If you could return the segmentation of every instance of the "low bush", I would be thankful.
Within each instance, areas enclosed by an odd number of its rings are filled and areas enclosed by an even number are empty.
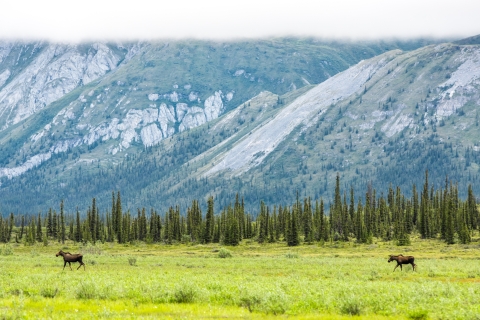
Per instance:
[[[9,245],[4,245],[2,249],[0,249],[0,255],[6,256],[11,255],[13,255],[14,251],[13,253],[13,248]]]
[[[177,286],[173,294],[173,302],[180,303],[194,303],[197,295],[197,292],[193,286],[185,283],[184,283]]]
[[[130,266],[137,266],[137,259],[134,257],[129,257],[128,260]]]
[[[221,258],[231,258],[232,256],[231,251],[229,251],[229,250],[225,248],[221,248],[218,253],[218,257]]]

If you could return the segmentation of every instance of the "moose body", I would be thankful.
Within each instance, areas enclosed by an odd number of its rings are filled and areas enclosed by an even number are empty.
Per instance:
[[[67,263],[68,263],[71,270],[72,270],[71,265],[72,262],[79,262],[80,264],[77,270],[83,265],[85,271],[85,265],[82,260],[83,259],[83,255],[81,254],[72,254],[68,252],[63,252],[61,249],[56,255],[56,257],[61,256],[62,256],[64,260],[64,264],[63,271],[65,267]]]
[[[388,262],[395,261],[397,262],[397,264],[393,271],[394,271],[399,265],[402,271],[402,265],[405,264],[411,264],[414,271],[415,271],[416,265],[414,262],[414,257],[412,256],[404,256],[400,254],[401,255],[393,256],[395,255],[390,255]]]

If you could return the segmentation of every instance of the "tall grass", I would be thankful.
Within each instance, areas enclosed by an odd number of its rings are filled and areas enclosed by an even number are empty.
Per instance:
[[[394,265],[386,263],[391,250],[389,245],[380,246],[373,251],[367,246],[333,248],[325,246],[301,246],[292,254],[289,248],[272,245],[260,246],[251,244],[227,249],[232,254],[230,259],[218,259],[218,253],[209,246],[160,246],[132,247],[99,245],[101,254],[85,254],[85,261],[96,260],[95,264],[87,264],[87,270],[63,270],[63,261],[54,255],[55,248],[39,246],[29,247],[16,246],[12,255],[2,256],[0,267],[0,307],[3,317],[16,317],[13,311],[7,311],[14,302],[26,305],[22,312],[38,312],[29,317],[46,317],[61,318],[62,311],[55,307],[48,313],[37,305],[50,305],[52,301],[61,301],[65,308],[74,308],[78,305],[88,305],[93,315],[120,317],[126,309],[131,314],[143,309],[148,315],[157,315],[164,306],[173,304],[185,311],[192,304],[201,310],[205,305],[236,314],[252,314],[260,316],[281,315],[300,317],[307,315],[356,316],[367,318],[375,315],[394,318],[399,314],[411,319],[443,318],[474,319],[480,312],[480,296],[478,260],[470,254],[464,255],[463,249],[447,251],[448,257],[436,258],[442,248],[429,248],[432,256],[423,257],[414,246],[409,253],[415,255],[418,271],[414,272],[408,267],[392,272]],[[135,269],[125,259],[135,259]],[[118,309],[118,302],[123,302],[123,309]],[[101,303],[102,309],[98,309],[94,302]],[[190,312],[190,317],[196,317],[195,311]],[[78,248],[69,248],[76,253]]]

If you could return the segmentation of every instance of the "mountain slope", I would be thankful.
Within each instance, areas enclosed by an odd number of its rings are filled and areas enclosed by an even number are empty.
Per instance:
[[[103,76],[114,69],[132,53],[132,46],[126,47],[99,43],[80,45],[59,45],[41,43],[0,43],[0,131],[27,118],[78,87],[91,82]]]
[[[111,190],[121,190],[128,207],[147,205],[162,209],[179,202],[184,208],[192,198],[202,198],[209,194],[215,194],[220,205],[227,204],[236,192],[241,192],[253,206],[259,199],[289,202],[297,189],[305,195],[328,197],[336,173],[341,172],[345,184],[360,188],[369,183],[397,183],[404,189],[423,179],[424,170],[434,164],[438,170],[430,176],[437,183],[444,180],[446,172],[459,182],[477,179],[475,111],[478,104],[478,47],[449,44],[430,46],[410,52],[393,51],[363,62],[314,87],[303,71],[322,73],[326,68],[295,69],[296,44],[290,44],[291,69],[286,73],[305,87],[296,91],[289,85],[296,81],[281,82],[276,74],[277,60],[269,56],[280,49],[270,44],[264,44],[264,56],[258,66],[266,69],[255,74],[232,62],[241,60],[237,47],[216,44],[215,50],[192,44],[186,49],[179,43],[159,46],[147,45],[126,63],[95,82],[76,89],[41,112],[4,130],[5,135],[0,138],[5,151],[1,191],[4,209],[15,208],[41,210],[48,206],[56,206],[63,197],[67,206],[87,205],[94,196],[100,199],[98,203],[108,207]],[[214,68],[208,69],[208,61],[188,61],[188,54],[207,57],[218,52]],[[160,71],[179,60],[180,69],[167,77]],[[206,121],[183,122],[187,114]],[[314,61],[316,45],[312,45],[310,58]],[[47,155],[48,160],[31,161],[41,155]],[[411,175],[402,177],[398,165]],[[212,75],[198,74],[203,69],[212,71]],[[21,194],[31,194],[30,199],[22,199]],[[12,174],[19,169],[24,170],[19,174]],[[190,101],[190,93],[197,96]]]
[[[203,124],[230,110],[264,90],[282,94],[312,83],[318,83],[363,58],[370,57],[391,47],[414,47],[416,42],[382,43],[324,43],[312,40],[290,39],[278,39],[269,41],[233,42],[221,43],[196,41],[163,43],[118,44],[114,45],[99,44],[70,46],[41,44],[5,46],[1,68],[14,71],[0,90],[0,118],[3,128],[0,137],[0,175],[9,178],[23,174],[59,153],[73,153],[77,159],[88,150],[94,149],[106,155],[99,155],[95,160],[114,159],[117,153],[137,152],[177,133]],[[14,61],[25,61],[20,68]]]

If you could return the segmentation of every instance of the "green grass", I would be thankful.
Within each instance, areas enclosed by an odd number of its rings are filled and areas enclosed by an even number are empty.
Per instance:
[[[87,271],[76,270],[78,263],[62,271],[63,261],[54,255],[61,245],[39,246],[12,245],[13,255],[0,255],[0,318],[169,318],[219,318],[240,319],[281,317],[298,319],[333,318],[338,319],[356,317],[362,318],[447,319],[475,319],[480,313],[480,273],[478,256],[479,244],[447,246],[440,242],[415,240],[411,247],[398,247],[387,242],[359,246],[352,243],[333,243],[308,245],[292,248],[279,244],[260,245],[250,241],[244,241],[241,246],[228,248],[232,258],[222,259],[219,255],[223,248],[217,245],[120,245],[102,244],[81,248],[70,243],[66,247],[69,252],[83,252]],[[395,265],[387,262],[388,254],[415,255],[418,272],[411,271],[411,266],[392,272]]]

